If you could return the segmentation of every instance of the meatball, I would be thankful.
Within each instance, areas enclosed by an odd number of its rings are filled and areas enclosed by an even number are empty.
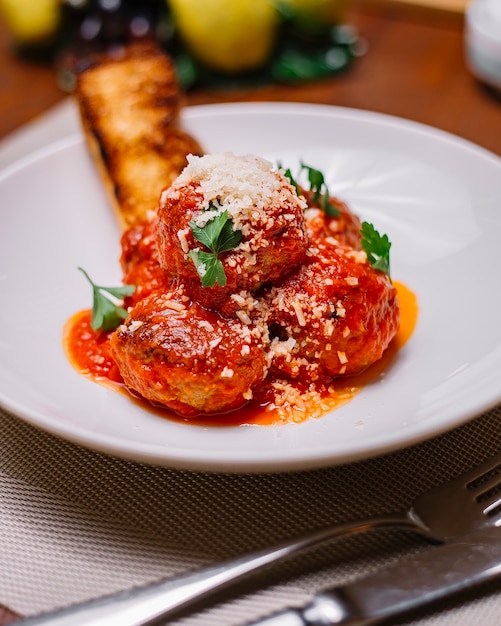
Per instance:
[[[136,285],[136,291],[125,299],[124,305],[128,308],[134,305],[154,291],[169,289],[171,278],[159,264],[155,236],[157,225],[157,219],[152,219],[140,223],[126,230],[122,236],[121,241],[122,252],[120,260],[123,273],[123,283]]]
[[[282,373],[294,378],[306,376],[313,380],[323,377],[359,373],[380,358],[398,329],[399,321],[399,310],[396,291],[387,275],[373,268],[367,261],[365,253],[326,239],[310,250],[307,262],[279,286],[272,287],[267,297],[274,339],[272,344],[273,366]]]
[[[110,337],[112,353],[126,385],[150,401],[161,404],[186,417],[207,413],[223,412],[239,408],[252,398],[254,388],[265,379],[268,371],[266,349],[269,343],[267,324],[247,320],[247,324],[237,319],[225,319],[217,313],[205,309],[179,291],[155,292],[138,303],[131,311],[126,321]]]
[[[271,163],[258,157],[216,153],[198,157],[189,157],[189,164],[171,187],[162,193],[158,213],[157,246],[161,265],[171,275],[179,280],[193,298],[207,307],[218,308],[231,294],[243,291],[254,292],[266,283],[277,283],[303,261],[308,244],[303,213],[306,204],[283,174],[273,170]],[[225,213],[230,221],[232,230],[240,239],[232,247],[217,254],[224,271],[224,281],[219,280],[211,285],[203,285],[201,280],[205,267],[196,266],[192,254],[214,252],[194,236],[194,228],[204,229],[216,223]]]
[[[320,206],[318,201],[314,202],[314,194],[310,191],[304,191],[304,196],[308,205],[308,209],[304,212],[307,236],[312,243],[320,239],[330,237],[334,238],[340,243],[361,250],[361,237],[360,233],[361,223],[357,215],[354,214],[344,202],[337,198],[331,196],[330,201],[337,211],[337,215],[328,215]]]

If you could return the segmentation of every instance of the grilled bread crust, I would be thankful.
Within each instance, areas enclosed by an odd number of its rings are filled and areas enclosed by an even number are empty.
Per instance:
[[[181,104],[181,94],[174,67],[169,57],[154,44],[135,44],[126,48],[118,58],[102,56],[78,76],[75,94],[79,106],[82,124],[88,145],[122,229],[142,221],[150,211],[156,210],[161,191],[172,183],[185,166],[187,154],[203,154],[197,141],[178,127]]]

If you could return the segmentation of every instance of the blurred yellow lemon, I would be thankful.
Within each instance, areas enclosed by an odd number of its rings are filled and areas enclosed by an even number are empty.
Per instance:
[[[258,68],[266,62],[273,48],[279,23],[278,14],[273,0],[168,0],[176,26],[182,39],[194,57],[212,69],[229,74],[234,74]]]
[[[35,44],[50,39],[55,33],[59,25],[60,15],[60,0],[0,0],[0,11],[6,24],[15,40],[21,44]]]
[[[343,19],[346,7],[350,0],[278,0],[296,16],[297,21],[303,21],[307,24],[313,25],[330,26],[340,23]]]

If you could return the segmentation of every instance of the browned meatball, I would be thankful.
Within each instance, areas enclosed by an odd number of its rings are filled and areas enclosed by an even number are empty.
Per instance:
[[[361,249],[360,220],[349,208],[344,202],[337,198],[331,196],[330,201],[336,209],[338,214],[334,216],[329,215],[321,208],[320,203],[313,200],[314,194],[308,191],[304,191],[304,196],[308,204],[308,208],[305,212],[306,233],[311,243],[319,239],[331,237],[336,239],[340,243],[357,249]]]
[[[399,310],[396,291],[386,274],[376,270],[367,262],[365,253],[326,239],[310,249],[307,262],[280,285],[272,288],[267,298],[274,330],[277,336],[272,345],[274,367],[293,378],[304,376],[314,380],[319,377],[358,373],[379,359],[398,329],[399,321]]]
[[[171,187],[163,192],[158,212],[159,220],[157,240],[160,263],[166,271],[178,279],[194,299],[208,307],[218,308],[231,294],[243,291],[253,292],[265,283],[277,283],[302,262],[308,244],[303,213],[306,206],[304,199],[298,197],[295,189],[284,175],[273,170],[271,163],[258,157],[227,154],[210,154],[203,157],[190,157],[188,165]],[[239,232],[242,238],[233,248],[218,255],[224,269],[226,284],[218,282],[211,286],[203,286],[193,258],[193,251],[209,252],[208,248],[194,237],[193,224],[203,229],[225,212],[229,216],[232,232]]]
[[[166,291],[170,286],[171,278],[159,264],[155,236],[157,225],[157,219],[152,219],[139,223],[125,231],[121,239],[122,254],[120,259],[123,272],[123,282],[137,286],[135,292],[124,300],[127,308],[134,305],[154,291],[159,290]]]
[[[141,301],[133,308],[124,324],[115,331],[111,338],[112,353],[126,385],[150,401],[162,404],[184,416],[228,411],[240,407],[252,398],[253,390],[267,376],[267,362],[268,330],[265,323],[243,323],[237,319],[225,319],[215,312],[206,310],[178,291],[164,293],[156,292]]]

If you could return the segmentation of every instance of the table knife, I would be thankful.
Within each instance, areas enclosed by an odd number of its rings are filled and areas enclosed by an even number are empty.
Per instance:
[[[432,547],[397,562],[371,575],[345,585],[330,588],[316,594],[306,607],[287,609],[246,625],[249,626],[332,626],[337,625],[366,626],[430,603],[496,577],[501,577],[501,528],[491,528],[471,534],[439,547]]]

